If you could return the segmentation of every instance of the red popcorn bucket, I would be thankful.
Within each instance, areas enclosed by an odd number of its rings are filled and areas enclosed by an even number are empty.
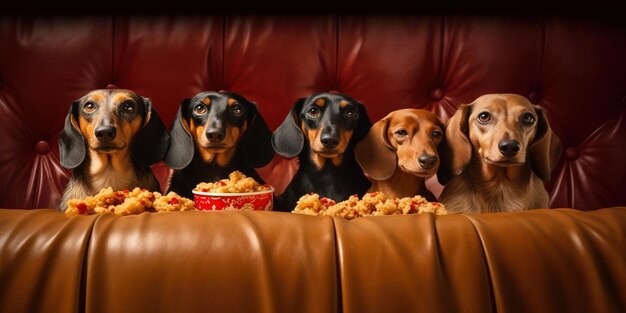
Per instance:
[[[273,196],[274,188],[271,186],[269,190],[247,193],[218,193],[204,192],[193,190],[195,207],[199,210],[213,211],[226,210],[248,210],[271,211],[273,210]]]

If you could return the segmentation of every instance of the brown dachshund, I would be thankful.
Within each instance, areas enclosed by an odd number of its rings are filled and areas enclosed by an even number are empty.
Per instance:
[[[67,201],[72,198],[83,198],[98,193],[101,188],[111,187],[115,190],[130,189],[137,187],[145,188],[154,191],[160,191],[160,186],[151,169],[150,165],[162,160],[168,148],[169,136],[161,120],[148,99],[128,90],[118,89],[93,91],[72,103],[65,121],[65,126],[59,142],[61,166],[73,170],[72,176],[65,190],[60,208],[65,211]]]
[[[548,180],[550,173],[560,154],[561,146],[559,139],[553,133],[541,107],[532,104],[524,97],[513,94],[489,94],[480,97],[470,104],[461,106],[446,124],[446,135],[441,149],[442,165],[438,173],[438,180],[445,185],[439,200],[444,204],[449,212],[462,213],[511,212],[529,209],[549,207],[549,197],[542,181]]]
[[[439,167],[439,155],[437,149],[438,145],[442,142],[444,126],[438,117],[430,111],[418,109],[404,109],[394,111],[373,125],[368,134],[355,148],[356,159],[372,183],[368,192],[380,191],[391,197],[399,198],[420,195],[431,201],[436,201],[436,197],[425,187],[425,179],[436,174]]]

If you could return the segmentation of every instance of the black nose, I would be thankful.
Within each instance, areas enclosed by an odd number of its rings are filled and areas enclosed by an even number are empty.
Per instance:
[[[520,144],[518,141],[514,140],[502,140],[501,142],[500,140],[498,147],[501,154],[505,156],[510,157],[517,155],[520,150]]]
[[[223,141],[225,137],[225,133],[224,129],[218,128],[208,128],[206,131],[206,135],[208,140],[212,143],[218,143]]]
[[[418,159],[418,161],[420,165],[423,169],[430,169],[434,167],[437,164],[438,160],[436,156],[430,155],[421,155]]]
[[[331,134],[322,134],[320,140],[323,146],[328,149],[332,149],[338,146],[339,142],[339,140],[338,136]]]
[[[100,126],[95,129],[95,135],[96,137],[100,142],[107,143],[111,142],[115,137],[116,135],[116,130],[115,126],[109,125],[105,125],[107,126]]]

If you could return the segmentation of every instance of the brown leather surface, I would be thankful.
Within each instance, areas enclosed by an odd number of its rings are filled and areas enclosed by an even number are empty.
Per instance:
[[[611,208],[584,213],[572,209],[538,210],[516,213],[488,214],[469,216],[396,216],[349,221],[335,220],[336,224],[343,307],[343,312],[450,312],[623,312],[626,308],[626,232],[626,208]]]
[[[316,217],[276,212],[180,212],[119,217],[112,215],[68,217],[54,210],[0,210],[0,312],[395,312],[623,312],[626,308],[626,208],[608,208],[589,212],[565,209],[492,214],[436,216],[432,214],[360,218],[349,222],[340,218]]]
[[[86,312],[305,312],[336,312],[339,306],[335,242],[332,218],[320,218],[275,212],[232,212],[177,212],[165,214],[142,214],[137,216],[119,217],[111,215],[102,216],[95,225],[88,255],[89,268],[86,289]]]
[[[489,312],[494,310],[494,300],[490,291],[491,287],[488,269],[481,243],[471,222],[465,216],[452,216],[438,217],[429,214],[417,216],[395,216],[364,218],[351,221],[335,219],[338,244],[339,269],[341,280],[343,312]]]
[[[78,312],[84,305],[81,291],[84,277],[83,271],[86,267],[85,253],[90,237],[90,230],[97,217],[93,216],[69,218],[57,211],[49,210],[0,210],[0,312]]]
[[[529,211],[518,214],[501,214],[483,215],[467,217],[472,221],[481,240],[489,268],[497,312],[624,312],[626,308],[626,237],[626,208],[598,210],[586,213],[570,209]]]

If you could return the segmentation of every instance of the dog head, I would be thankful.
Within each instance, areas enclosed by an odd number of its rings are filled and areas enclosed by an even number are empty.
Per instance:
[[[186,99],[182,102],[170,133],[171,141],[165,160],[166,164],[175,169],[181,169],[187,167],[193,159],[195,146],[202,159],[207,162],[211,162],[218,153],[226,157],[216,159],[219,165],[223,167],[230,162],[235,152],[239,151],[245,164],[253,168],[258,168],[268,163],[272,158],[274,153],[270,145],[271,132],[258,110],[256,105],[238,94],[224,91],[216,92],[207,91],[199,93],[191,99]]]
[[[377,180],[385,180],[391,177],[398,167],[403,171],[417,176],[426,178],[434,175],[439,167],[439,157],[437,148],[443,139],[444,125],[436,115],[430,111],[418,109],[403,109],[392,112],[372,126],[366,137],[356,145],[355,150],[356,159],[366,174],[371,178]]]
[[[129,90],[117,89],[95,90],[72,103],[65,121],[65,125],[59,142],[61,165],[69,169],[77,168],[84,161],[87,149],[103,154],[112,154],[129,152],[134,162],[145,165],[150,165],[162,160],[167,149],[169,141],[169,137],[161,120],[149,99],[138,95]]]
[[[472,154],[482,162],[498,167],[520,166],[530,162],[531,168],[540,179],[547,180],[553,167],[557,162],[561,149],[560,141],[552,131],[541,107],[531,104],[529,100],[522,96],[513,94],[488,94],[480,97],[470,104],[461,106],[447,123],[445,140],[441,152],[447,161],[438,174],[440,182],[445,183],[454,176],[458,175],[465,169],[472,159]]]
[[[350,149],[367,134],[371,124],[364,105],[346,95],[330,93],[319,93],[298,100],[293,106],[290,113],[272,136],[272,145],[277,153],[285,157],[293,157],[301,153],[306,140],[311,154],[321,159],[341,159],[345,152]]]

